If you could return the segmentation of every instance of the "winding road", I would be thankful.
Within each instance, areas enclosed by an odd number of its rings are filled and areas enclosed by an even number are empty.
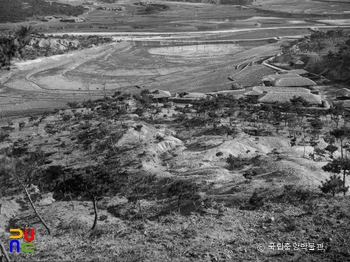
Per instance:
[[[194,36],[200,36],[233,33],[249,32],[256,31],[272,30],[289,29],[308,29],[310,28],[327,29],[350,28],[350,25],[333,26],[325,25],[308,26],[296,26],[274,27],[265,27],[238,29],[217,30],[203,31],[198,31],[176,32],[82,32],[60,33],[51,33],[45,35],[61,36],[66,34],[71,35],[80,35],[84,36],[93,35],[103,36],[114,37],[114,38],[124,36],[123,40],[133,40],[137,37],[142,36],[146,36],[148,37],[141,40],[151,40],[158,36],[160,40],[161,39],[179,39],[190,38]],[[153,38],[149,37],[153,36]]]

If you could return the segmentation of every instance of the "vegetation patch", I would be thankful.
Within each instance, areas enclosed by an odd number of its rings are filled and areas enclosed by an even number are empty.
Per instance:
[[[149,14],[153,14],[168,10],[170,9],[170,7],[166,5],[162,4],[148,4],[143,8],[145,9],[138,10],[137,14],[140,15]]]
[[[47,15],[58,15],[77,16],[83,14],[84,10],[83,6],[73,6],[66,4],[62,4],[54,2],[47,2],[43,0],[24,0],[26,1],[18,0],[2,0],[0,3],[0,23],[13,22],[18,22],[25,21],[29,17]]]
[[[295,41],[289,42],[283,45],[283,50],[284,54],[289,55],[298,56],[304,60],[306,65],[305,69],[311,72],[325,76],[329,79],[342,83],[349,83],[348,69],[350,53],[350,38],[347,30],[337,29],[339,30],[330,30],[326,32],[322,31],[313,32],[311,35]]]

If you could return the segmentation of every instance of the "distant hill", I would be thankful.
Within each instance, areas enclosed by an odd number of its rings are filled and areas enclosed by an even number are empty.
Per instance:
[[[313,73],[321,74],[328,78],[337,82],[350,83],[350,76],[349,72],[350,64],[350,38],[349,31],[339,30],[331,30],[326,32],[318,31],[319,32],[314,32],[309,36],[307,36],[302,39],[290,42],[282,46],[283,50],[285,54],[290,54],[293,56],[301,55],[309,58],[305,61],[306,65],[305,69]]]
[[[13,22],[18,22],[25,21],[29,17],[47,15],[63,15],[74,16],[79,15],[84,13],[84,9],[83,6],[73,6],[65,4],[61,4],[52,2],[51,4],[42,0],[0,0],[0,23]]]
[[[200,3],[209,3],[213,4],[232,5],[248,5],[252,4],[255,0],[164,0],[167,1],[174,1],[181,2]],[[114,1],[116,0],[102,0],[100,1],[107,2]]]
[[[0,1],[0,21],[1,23],[8,22],[18,22],[23,21],[26,16],[25,13],[24,4],[22,4],[20,0],[4,0]]]

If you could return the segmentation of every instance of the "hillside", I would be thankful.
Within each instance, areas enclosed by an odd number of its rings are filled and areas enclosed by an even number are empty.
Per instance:
[[[196,3],[206,3],[215,4],[232,5],[249,5],[253,3],[255,1],[253,0],[196,0],[186,0],[183,2]],[[169,0],[164,0],[167,1]]]
[[[60,15],[75,16],[83,14],[84,10],[83,6],[72,6],[67,4],[63,4],[52,2],[51,3],[43,0],[0,0],[0,23],[15,22],[19,22],[26,21],[26,19],[30,17],[50,15]]]
[[[310,36],[307,36],[302,39],[284,44],[283,51],[285,55],[290,55],[301,58],[305,64],[305,69],[313,73],[320,74],[335,82],[344,83],[350,83],[349,71],[350,63],[350,36],[348,30],[331,30],[326,32],[322,31],[313,32]]]
[[[348,26],[350,14],[345,0],[310,0],[161,0],[157,1],[81,0],[0,0],[0,262],[18,261],[157,262],[234,262],[239,261],[270,262],[339,262],[350,261],[350,191],[350,111],[340,106],[328,106],[337,98],[348,99],[350,91],[333,83],[350,84],[349,30],[340,31],[338,26]],[[267,67],[269,62],[288,69],[305,69],[323,77],[307,74],[316,81],[309,90],[296,87],[276,87],[280,82],[272,79],[286,76],[277,68]],[[34,252],[10,251],[21,246],[11,244],[12,228],[35,228]],[[295,80],[291,78],[286,86],[306,85],[307,79]],[[259,87],[267,76],[275,86]],[[11,24],[26,21],[27,25]]]
[[[348,197],[333,197],[322,194],[318,187],[330,175],[321,168],[341,155],[338,142],[330,142],[326,133],[345,122],[334,119],[336,112],[330,111],[322,127],[313,124],[305,129],[300,129],[295,121],[310,123],[307,119],[285,118],[273,108],[257,108],[246,101],[223,97],[197,104],[193,107],[151,103],[147,96],[123,94],[119,92],[111,97],[81,103],[69,102],[71,109],[48,112],[40,117],[30,116],[10,121],[1,127],[1,164],[0,187],[2,210],[0,216],[0,227],[4,232],[1,240],[7,244],[9,227],[35,227],[35,253],[14,253],[9,256],[16,261],[53,261],[113,261],[254,261],[260,260],[277,261],[345,261],[349,256],[349,236],[344,233],[350,223]],[[32,199],[51,230],[50,236],[34,214],[18,180],[27,186]],[[315,148],[324,149],[329,142],[337,147],[332,154],[325,151],[321,153]],[[289,250],[276,247],[282,243],[289,243]],[[90,231],[95,217],[97,225]],[[97,205],[98,213],[94,212],[93,203]],[[308,119],[314,119],[311,109]]]
[[[13,66],[13,60],[34,60],[40,57],[48,57],[56,55],[61,55],[76,50],[80,50],[106,44],[112,42],[112,38],[96,36],[79,36],[79,37],[64,35],[60,37],[48,37],[43,34],[35,32],[31,26],[21,26],[14,32],[9,30],[3,33],[0,33],[0,69],[5,69],[10,70],[11,66]]]

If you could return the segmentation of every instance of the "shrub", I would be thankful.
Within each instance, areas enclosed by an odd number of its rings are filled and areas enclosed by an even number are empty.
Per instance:
[[[257,209],[263,206],[264,204],[264,197],[260,195],[259,194],[257,191],[254,191],[248,202],[250,206],[251,209]]]
[[[201,135],[214,135],[223,136],[225,135],[230,136],[230,134],[233,138],[237,133],[237,131],[236,129],[229,126],[218,126],[216,127],[210,128],[206,128],[202,131],[198,133],[199,137]],[[202,124],[202,126],[205,126],[205,121],[203,121]]]
[[[199,185],[192,181],[184,180],[175,180],[169,187],[167,191],[167,196],[170,197],[176,196],[177,198],[177,208],[179,213],[180,213],[180,209],[181,201],[184,200],[190,200],[194,201],[199,199],[199,195],[198,193],[200,189]]]
[[[329,152],[331,158],[333,159],[333,156],[334,152],[338,150],[338,147],[332,144],[330,144],[324,149]]]
[[[9,133],[8,132],[4,132],[0,130],[0,142],[3,142],[4,141],[9,137]]]
[[[252,180],[251,179],[258,174],[257,171],[258,170],[252,169],[249,170],[243,174],[243,177],[248,180]]]
[[[25,126],[25,122],[21,121],[20,123],[19,121],[19,130],[22,130]]]
[[[236,157],[231,154],[230,154],[226,161],[229,165],[229,170],[240,169],[244,167],[244,166],[249,164],[248,159],[240,158],[241,157]]]
[[[68,114],[64,114],[62,117],[63,122],[64,121],[67,121],[71,119],[72,117],[72,116]]]
[[[155,139],[159,142],[160,142],[164,140],[164,136],[160,135],[162,134],[157,133],[155,137]]]
[[[321,182],[322,184],[323,185],[319,186],[320,190],[325,194],[330,193],[334,196],[339,193],[344,193],[348,191],[349,187],[344,187],[343,181],[340,177],[336,175],[332,175],[330,178],[325,180],[326,181]]]
[[[291,232],[296,230],[297,229],[297,225],[295,219],[293,217],[287,216],[282,216],[281,219],[284,223],[284,232]]]
[[[150,4],[148,5],[147,5],[144,11],[147,14],[152,14],[162,11],[168,10],[169,8],[170,7],[162,4]]]
[[[27,154],[28,150],[28,144],[26,143],[21,142],[23,141],[15,141],[12,150],[12,155],[16,157],[20,157],[26,154]]]
[[[77,108],[79,106],[78,102],[74,101],[72,102],[67,102],[67,106],[68,106],[73,109]]]

